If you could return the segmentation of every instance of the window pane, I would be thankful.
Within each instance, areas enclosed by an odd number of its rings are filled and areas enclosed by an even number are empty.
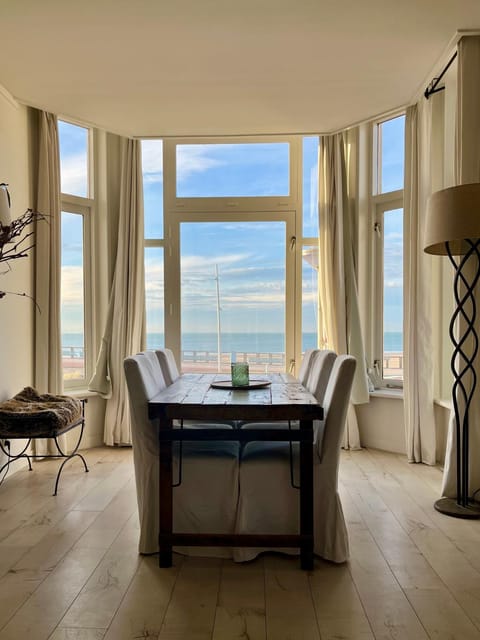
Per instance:
[[[315,137],[303,137],[303,237],[318,237],[318,158],[319,140],[316,135]]]
[[[58,123],[60,158],[61,192],[63,193],[83,197],[89,197],[88,188],[88,129],[59,120]]]
[[[182,371],[206,370],[230,372],[230,360],[249,361],[251,372],[285,371],[285,261],[286,249],[285,226],[284,222],[253,222],[249,223],[181,223],[181,295]]]
[[[303,258],[302,265],[302,355],[306,349],[317,348],[318,344],[318,249],[315,247],[304,247],[302,254]]]
[[[404,185],[404,139],[405,117],[401,116],[379,124],[381,145],[380,172],[381,178],[380,187],[382,193],[403,189]]]
[[[403,209],[396,209],[384,212],[384,247],[383,251],[384,271],[383,314],[384,327],[383,336],[383,378],[403,378]]]
[[[63,376],[65,382],[85,378],[85,343],[84,320],[84,272],[83,215],[62,212],[61,217],[61,336]]]
[[[159,239],[163,238],[163,144],[161,140],[142,140],[142,166],[143,178],[144,212],[145,237],[151,239]]]
[[[241,144],[193,144],[177,146],[176,161],[177,166],[176,187],[177,197],[242,197],[289,196],[289,143],[243,143]]]
[[[150,247],[145,249],[145,286],[146,308],[146,322],[147,344],[148,349],[164,348],[164,283],[163,260],[163,248],[159,247]]]

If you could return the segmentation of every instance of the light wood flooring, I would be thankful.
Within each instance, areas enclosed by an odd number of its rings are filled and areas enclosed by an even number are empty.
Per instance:
[[[35,463],[34,472],[21,471],[8,478],[0,488],[0,640],[135,640],[149,638],[164,640],[257,640],[422,639],[459,640],[480,639],[480,521],[463,521],[440,515],[431,506],[439,494],[441,475],[440,469],[408,464],[402,456],[369,450],[341,454],[341,496],[350,534],[351,561],[339,566],[316,559],[314,572],[301,572],[297,559],[271,554],[246,564],[203,558],[185,558],[175,554],[175,567],[159,570],[156,557],[140,557],[137,552],[138,527],[131,450],[99,448],[86,451],[91,471],[85,475],[78,460],[65,469],[57,498],[51,496],[58,460]]]

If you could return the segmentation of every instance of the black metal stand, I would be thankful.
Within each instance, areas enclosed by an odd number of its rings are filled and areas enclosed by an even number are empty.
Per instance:
[[[476,318],[476,305],[474,290],[480,278],[480,240],[465,240],[470,248],[457,264],[451,252],[449,242],[446,243],[447,254],[455,269],[454,288],[456,307],[450,322],[449,332],[454,348],[451,360],[451,368],[454,378],[452,394],[455,417],[456,459],[456,473],[457,495],[456,499],[443,497],[434,503],[435,509],[444,514],[460,518],[480,518],[480,503],[469,497],[469,411],[476,387],[477,379],[474,363],[479,347],[478,335],[474,326]],[[468,280],[466,275],[470,259],[476,260],[475,271]],[[454,330],[458,320],[464,321],[465,328],[457,338]],[[460,409],[459,400],[462,405]]]
[[[35,436],[35,438],[53,438],[58,454],[39,454],[25,453],[29,450],[31,442],[34,438],[30,438],[22,450],[17,454],[11,454],[10,449],[5,447],[0,438],[0,449],[8,459],[0,469],[0,475],[4,469],[8,469],[11,463],[22,458],[26,458],[29,466],[29,471],[32,471],[31,459],[60,458],[64,459],[57,473],[53,495],[56,496],[61,473],[66,463],[70,460],[76,457],[80,458],[84,466],[85,472],[89,471],[84,457],[78,450],[82,439],[85,423],[85,414],[84,407],[86,400],[82,400],[82,415],[80,419],[69,425],[60,431],[54,436],[47,434]],[[71,453],[65,453],[60,446],[57,437],[76,427],[80,427],[80,432],[76,443]],[[25,435],[19,432],[15,434],[9,433],[3,440],[25,439]]]

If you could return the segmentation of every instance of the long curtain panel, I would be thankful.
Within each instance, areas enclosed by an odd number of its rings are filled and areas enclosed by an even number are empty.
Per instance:
[[[122,139],[120,144],[122,161],[118,226],[118,242],[115,265],[105,329],[94,375],[89,385],[89,389],[97,392],[107,399],[104,428],[104,442],[108,445],[131,445],[131,429],[127,390],[123,369],[123,359],[144,349],[145,335],[144,235],[143,210],[143,197],[140,142],[136,140]]]
[[[61,223],[60,184],[60,168],[57,118],[52,114],[38,111],[38,153],[37,194],[36,209],[46,216],[46,221],[38,222],[36,226],[35,245],[35,299],[39,309],[35,314],[35,362],[34,385],[40,393],[62,393],[63,381],[61,358],[60,301],[61,253],[60,227]],[[34,453],[38,455],[46,453],[58,453],[51,439],[35,439],[33,443]],[[61,436],[60,444],[65,446],[65,436]]]
[[[405,159],[404,226],[404,415],[407,455],[409,462],[423,462],[434,465],[436,460],[436,444],[433,396],[433,357],[431,316],[432,312],[431,297],[431,258],[423,252],[424,223],[426,203],[431,190],[430,165],[431,116],[430,112],[431,102],[424,101],[418,105],[408,107],[406,115]]]
[[[324,346],[342,354],[349,354],[356,357],[357,363],[343,445],[347,449],[357,449],[361,447],[357,420],[353,405],[369,402],[368,384],[365,363],[365,355],[361,331],[356,269],[356,243],[354,231],[355,201],[354,193],[358,132],[354,130],[320,138],[319,147],[319,317],[320,324],[319,331]]]
[[[456,184],[480,183],[480,36],[465,36],[458,43],[457,72],[458,76],[457,85],[456,150],[455,167]],[[470,454],[469,477],[470,496],[474,492],[480,490],[480,388],[478,380],[480,380],[480,356],[478,353],[473,363],[478,377],[475,393],[469,410],[469,450]],[[456,498],[456,461],[455,416],[452,410],[450,420],[445,459],[445,467],[443,479],[442,495]],[[475,292],[477,307],[476,331],[480,336],[480,318],[479,311],[480,289],[478,285]],[[459,406],[463,407],[463,398],[459,392]],[[457,331],[462,331],[462,327],[457,325]],[[468,350],[468,343],[463,347]]]

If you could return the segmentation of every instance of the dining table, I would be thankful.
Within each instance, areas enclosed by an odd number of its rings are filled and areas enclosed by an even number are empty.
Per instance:
[[[159,419],[159,563],[160,567],[172,566],[172,546],[209,546],[287,548],[299,548],[301,569],[313,570],[313,442],[314,438],[313,421],[323,419],[323,409],[315,397],[292,375],[285,373],[274,373],[250,377],[248,386],[234,387],[226,374],[201,373],[186,373],[151,398],[148,404],[148,415],[151,420]],[[299,443],[299,531],[293,534],[201,533],[187,533],[173,530],[173,509],[172,444],[177,441],[236,441],[243,443],[254,441],[282,441]],[[181,427],[186,420],[200,421],[194,429]],[[285,421],[298,421],[298,428],[285,428]],[[244,422],[256,423],[254,428],[240,428]],[[218,422],[231,424],[219,429]],[[271,424],[278,421],[283,423],[277,427]]]

